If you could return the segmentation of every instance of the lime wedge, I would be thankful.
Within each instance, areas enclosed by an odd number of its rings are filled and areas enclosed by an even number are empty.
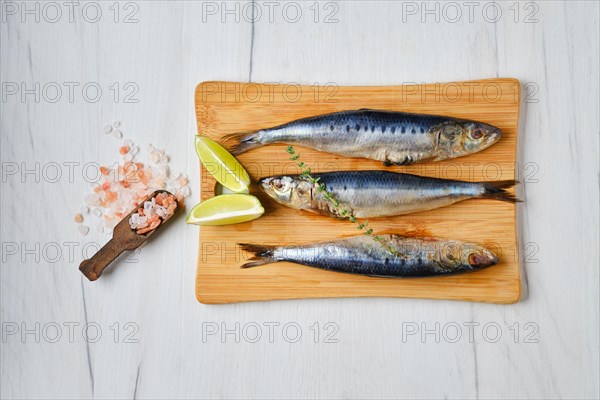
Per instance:
[[[229,225],[249,221],[258,218],[264,213],[264,209],[257,198],[251,195],[243,194],[224,194],[209,199],[194,206],[186,219],[186,223],[190,224],[214,226],[219,225]]]
[[[249,175],[236,158],[220,145],[214,141],[206,137],[200,136],[195,136],[195,146],[197,154],[203,164],[209,173],[221,184],[232,191],[238,193],[247,193],[250,182]]]

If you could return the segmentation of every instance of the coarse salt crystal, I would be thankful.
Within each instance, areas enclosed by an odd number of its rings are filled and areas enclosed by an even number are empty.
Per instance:
[[[106,125],[105,127],[104,125],[103,132],[104,134],[108,134],[109,133],[113,130],[112,126],[108,125]]]
[[[144,206],[144,214],[148,217],[150,218],[154,216],[155,214],[155,209],[152,203],[146,202]]]
[[[90,194],[85,197],[85,201],[88,206],[96,206],[100,204],[100,198],[97,194],[93,193],[91,194]]]
[[[87,205],[82,205],[80,208],[80,213],[83,214],[87,214],[89,211],[89,207],[85,206]]]
[[[191,193],[190,188],[187,186],[185,186],[181,188],[181,194],[185,197],[189,196]]]
[[[112,133],[114,137],[118,138],[122,138],[122,136],[123,136],[121,131],[117,129],[114,129]]]
[[[79,223],[83,222],[83,215],[80,213],[76,213],[74,217],[74,221],[77,223]]]
[[[114,127],[116,128],[120,127],[121,123],[121,121],[114,121],[113,124]]]
[[[78,225],[78,230],[83,236],[87,235],[89,231],[89,227],[84,225]]]
[[[131,216],[128,222],[131,228],[136,230],[136,234],[145,234],[155,229],[165,220],[166,220],[175,213],[176,205],[171,194],[163,193],[159,193],[150,200],[145,201],[143,205],[143,211],[139,211]],[[167,207],[162,203],[170,205]]]
[[[160,178],[164,178],[167,176],[168,170],[168,166],[163,164],[159,164],[161,165],[156,165],[154,168],[156,173]]]
[[[185,194],[189,192],[189,188],[180,193],[183,186],[177,181],[183,175],[176,173],[171,174],[168,167],[169,159],[164,150],[155,148],[152,144],[148,144],[148,157],[154,162],[146,163],[140,161],[134,162],[134,154],[139,153],[139,149],[130,139],[124,139],[120,147],[128,147],[127,153],[124,148],[119,148],[121,155],[121,162],[112,168],[104,167],[98,181],[92,184],[93,192],[85,197],[86,210],[100,219],[97,226],[102,228],[106,234],[110,234],[115,225],[135,207],[144,209],[142,202],[152,191],[160,189],[179,194],[175,197],[180,201]],[[171,204],[167,207],[151,202],[154,206],[148,210],[148,215],[139,216],[136,223],[138,232],[156,224],[157,218],[167,219],[171,214]],[[119,123],[110,128],[113,135],[122,136],[122,132],[117,128]]]
[[[166,216],[166,208],[161,206],[156,208],[156,215],[157,215],[162,218],[165,218]]]

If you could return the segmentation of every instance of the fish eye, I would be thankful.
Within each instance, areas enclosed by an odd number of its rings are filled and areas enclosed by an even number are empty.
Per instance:
[[[471,253],[468,257],[468,263],[471,265],[477,265],[477,261],[478,261],[477,257],[478,257],[476,253]]]
[[[483,131],[479,128],[477,128],[473,130],[471,134],[471,137],[476,140],[481,139],[484,135]]]
[[[285,184],[280,180],[274,180],[272,183],[275,188],[275,189],[280,190],[284,188],[285,186]]]

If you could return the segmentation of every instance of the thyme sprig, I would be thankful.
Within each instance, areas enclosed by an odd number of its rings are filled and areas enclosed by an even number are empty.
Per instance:
[[[300,161],[300,153],[296,152],[293,146],[289,145],[286,150],[289,155],[290,153],[290,160],[295,162],[301,171],[301,175],[311,182],[318,191],[322,193],[324,198],[334,206],[334,211],[338,213],[341,217],[348,219],[351,223],[356,224],[356,229],[363,231],[363,234],[368,236],[380,244],[392,255],[401,256],[401,254],[391,246],[389,242],[382,236],[373,234],[373,229],[368,227],[369,223],[368,221],[360,222],[355,216],[352,210],[349,210],[341,206],[339,201],[334,194],[328,191],[325,184],[321,182],[319,177],[315,178],[311,172],[311,168],[302,161]]]

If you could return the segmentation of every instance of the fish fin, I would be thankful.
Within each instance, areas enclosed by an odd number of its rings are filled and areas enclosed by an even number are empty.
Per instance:
[[[254,254],[249,260],[249,261],[241,266],[241,268],[246,268],[258,266],[275,262],[280,261],[274,258],[274,251],[277,246],[262,245],[246,243],[237,243],[244,251]]]
[[[411,165],[413,164],[434,161],[434,157],[432,157],[416,159],[408,155],[402,160],[400,161],[384,161],[384,166],[388,166],[393,165],[400,166]]]
[[[505,189],[513,186],[519,183],[518,181],[514,180],[500,180],[502,181],[481,182],[484,186],[485,192],[479,197],[481,198],[498,200],[512,203],[519,202],[523,202],[514,195],[506,191]]]
[[[221,139],[221,143],[223,143],[233,155],[237,155],[252,149],[264,145],[260,141],[258,132],[245,132],[241,133],[230,134],[225,136]]]

